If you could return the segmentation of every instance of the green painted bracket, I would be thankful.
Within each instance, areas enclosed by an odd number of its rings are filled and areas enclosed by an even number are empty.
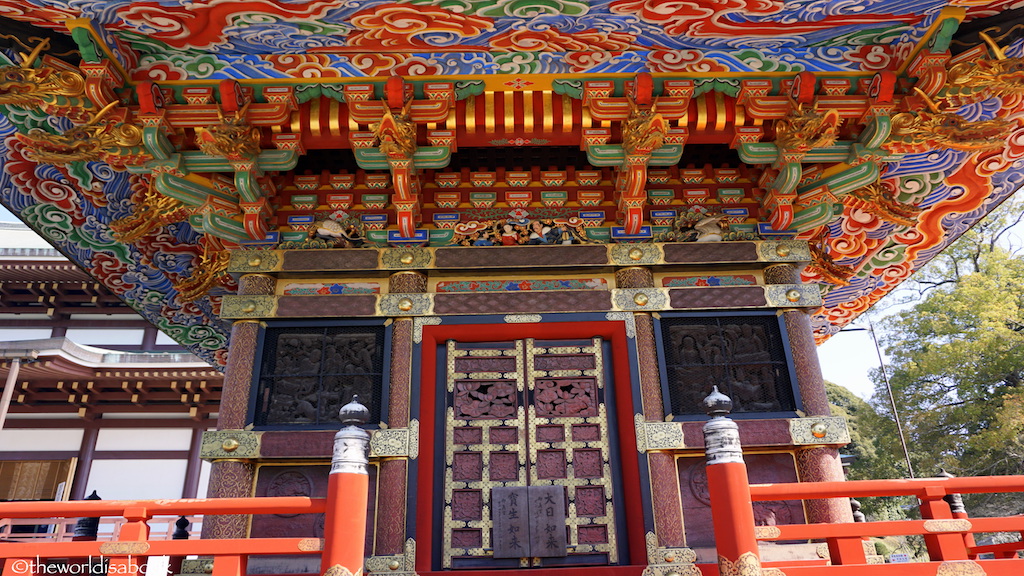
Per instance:
[[[596,145],[587,147],[588,160],[592,166],[620,166],[626,161],[626,154],[621,145],[612,144]],[[664,166],[677,164],[681,158],[684,145],[670,144],[653,151],[648,164],[655,166]]]
[[[798,194],[806,193],[823,185],[827,185],[830,192],[838,197],[877,181],[880,173],[879,167],[876,163],[867,162],[846,169],[839,172],[803,185],[797,188]]]
[[[201,206],[206,203],[207,197],[212,196],[233,203],[237,203],[237,197],[172,174],[160,173],[154,179],[154,185],[157,191],[164,195],[174,198],[190,206]]]
[[[147,151],[157,160],[169,160],[176,151],[175,147],[166,136],[163,130],[157,127],[150,126],[143,128],[143,142]]]
[[[427,146],[418,148],[413,157],[414,166],[418,169],[439,169],[447,167],[451,158],[451,148],[444,146],[431,147]],[[390,166],[385,154],[376,148],[354,148],[353,153],[359,167],[365,170],[389,170]]]

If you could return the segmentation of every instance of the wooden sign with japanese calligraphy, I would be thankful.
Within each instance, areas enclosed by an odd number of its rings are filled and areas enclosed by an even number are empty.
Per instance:
[[[567,518],[565,503],[565,488],[561,486],[530,486],[528,491],[530,514],[530,552],[532,557],[563,557],[567,555],[566,529]]]
[[[562,486],[533,486],[529,487],[493,487],[491,495],[493,534],[492,544],[494,558],[554,557],[567,556],[565,490]]]
[[[516,558],[531,557],[530,548],[529,496],[527,486],[517,487],[493,487],[491,494],[491,503],[493,530],[492,548],[494,558]]]

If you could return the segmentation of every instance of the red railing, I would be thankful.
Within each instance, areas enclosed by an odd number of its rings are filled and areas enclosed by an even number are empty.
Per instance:
[[[978,574],[1016,576],[1024,575],[1024,560],[1016,557],[1017,550],[1024,549],[1024,542],[974,547],[972,534],[997,532],[1024,533],[1024,516],[977,518],[955,517],[942,497],[956,493],[1024,492],[1024,476],[1008,477],[938,478],[910,480],[879,480],[821,483],[793,483],[750,486],[751,499],[756,501],[885,496],[915,496],[919,499],[922,520],[757,527],[757,538],[763,541],[826,541],[831,557],[831,566],[813,566],[800,562],[771,564],[790,576],[832,575],[851,576],[896,574],[907,576],[946,574]],[[67,559],[71,561],[104,558],[109,562],[108,574],[135,575],[150,556],[184,557],[190,555],[213,557],[213,576],[244,576],[249,556],[320,554],[323,542],[314,538],[266,538],[203,540],[164,540],[151,537],[148,522],[155,517],[246,514],[293,514],[326,512],[328,504],[325,499],[284,497],[264,498],[134,501],[97,501],[0,503],[0,518],[48,518],[50,522],[63,522],[62,518],[98,517],[115,518],[123,524],[115,541],[0,542],[0,559],[4,559],[2,576],[35,576],[61,573],[39,568],[50,559]],[[869,564],[862,544],[869,537],[919,535],[927,545],[929,561],[904,564]],[[703,575],[717,574],[717,565],[700,565]],[[984,553],[995,553],[995,559],[978,559]],[[723,504],[712,500],[713,509]]]
[[[897,572],[902,576],[932,575],[945,570],[963,569],[954,573],[1018,576],[1024,575],[1024,559],[1017,559],[1017,550],[1024,550],[1023,541],[986,546],[975,546],[973,535],[977,533],[1024,533],[1024,515],[986,518],[968,518],[966,514],[954,514],[943,497],[951,494],[1024,492],[1024,476],[991,476],[987,477],[942,478],[751,485],[750,490],[753,501],[798,500],[845,497],[913,496],[918,498],[921,520],[827,524],[783,525],[757,528],[758,541],[775,541],[826,540],[832,565],[827,574],[863,574],[880,575]],[[869,537],[916,536],[924,538],[929,561],[903,564],[869,564],[863,543]],[[823,568],[785,567],[786,576],[821,574]],[[980,554],[993,553],[994,559],[980,560]]]
[[[50,559],[93,561],[104,559],[108,562],[107,575],[137,575],[149,556],[165,556],[177,558],[193,555],[213,557],[213,576],[245,576],[248,556],[319,554],[323,543],[316,538],[274,538],[195,540],[151,540],[148,522],[155,516],[324,513],[326,509],[326,500],[301,497],[123,501],[18,502],[0,504],[0,516],[7,518],[56,518],[111,517],[124,519],[116,540],[108,541],[39,542],[0,542],[0,559],[4,559],[2,576],[33,576],[41,574],[75,574],[69,570],[53,570],[44,567]]]

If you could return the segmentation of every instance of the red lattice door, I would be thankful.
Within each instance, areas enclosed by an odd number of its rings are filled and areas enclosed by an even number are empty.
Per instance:
[[[444,476],[441,563],[443,568],[488,568],[569,565],[601,565],[618,563],[613,499],[612,454],[601,339],[581,341],[535,341],[531,339],[489,344],[461,344],[450,340],[447,345],[447,391]],[[563,488],[566,540],[565,549],[542,555],[536,552],[519,558],[495,558],[495,549],[509,549],[507,538],[529,538],[529,534],[494,533],[494,514],[508,513],[492,509],[493,487],[555,486]],[[542,529],[536,525],[523,531]]]

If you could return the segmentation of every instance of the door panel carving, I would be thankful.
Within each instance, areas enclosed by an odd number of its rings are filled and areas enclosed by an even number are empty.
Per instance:
[[[529,339],[483,345],[464,345],[450,340],[447,344],[447,387],[443,531],[442,568],[490,568],[577,564],[613,564],[618,563],[611,468],[611,447],[601,342],[600,338],[582,341],[539,342]],[[565,550],[543,557],[495,558],[495,549],[516,550],[493,533],[492,493],[494,488],[517,488],[530,486],[562,488],[546,494],[561,493],[557,509],[566,509]],[[544,542],[563,541],[560,533],[555,541],[547,534],[522,534],[522,538],[544,538]]]

